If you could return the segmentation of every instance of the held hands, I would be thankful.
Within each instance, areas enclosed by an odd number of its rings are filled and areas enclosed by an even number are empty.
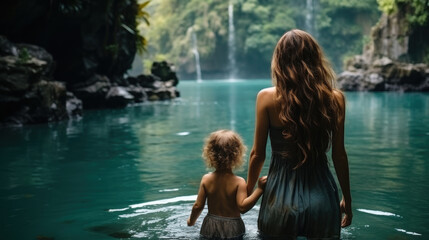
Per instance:
[[[262,189],[263,191],[265,188],[267,180],[267,176],[262,176],[264,177],[260,177],[258,180],[258,188]]]
[[[187,220],[187,224],[188,226],[192,226],[196,223],[191,223],[191,221],[189,217]]]
[[[351,224],[353,216],[351,206],[351,202],[349,201],[348,200],[346,204],[346,202],[343,197],[340,203],[340,209],[341,213],[344,213],[344,216],[341,222],[341,227],[343,227],[343,228],[348,226]]]

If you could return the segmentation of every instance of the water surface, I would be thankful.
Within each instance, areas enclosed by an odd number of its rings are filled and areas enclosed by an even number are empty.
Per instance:
[[[49,237],[57,239],[110,239],[119,238],[168,239],[174,238],[197,239],[205,210],[194,227],[187,227],[186,223],[202,175],[207,172],[201,157],[202,141],[210,132],[222,128],[234,129],[242,135],[247,146],[251,149],[254,124],[254,106],[256,94],[260,89],[271,85],[269,80],[250,81],[205,81],[201,83],[182,81],[179,86],[182,98],[174,101],[147,103],[122,109],[110,110],[85,111],[83,119],[50,124],[0,129],[0,173],[1,239],[35,239],[42,237]],[[343,239],[429,239],[429,195],[426,190],[429,183],[429,95],[421,93],[346,93],[347,100],[346,131],[346,146],[349,156],[354,215],[353,226],[342,230]],[[246,239],[257,237],[256,225],[259,204],[243,216],[247,231]],[[267,174],[269,162],[267,158],[262,174]],[[245,177],[247,165],[237,175]]]

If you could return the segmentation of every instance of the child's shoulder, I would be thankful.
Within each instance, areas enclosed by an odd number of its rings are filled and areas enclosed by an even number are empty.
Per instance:
[[[246,182],[244,178],[236,175],[234,175],[233,177],[233,181],[234,183],[232,184],[243,185],[243,184],[246,185]]]
[[[213,174],[214,173],[211,172],[207,173],[202,176],[202,180],[207,180],[213,178]]]
[[[238,181],[243,182],[244,181],[245,183],[245,179],[242,177],[235,175],[235,179]]]

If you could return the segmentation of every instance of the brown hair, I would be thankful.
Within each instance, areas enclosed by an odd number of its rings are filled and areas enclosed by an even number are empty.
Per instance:
[[[276,90],[277,100],[281,107],[279,117],[285,127],[283,131],[284,138],[296,144],[298,148],[292,153],[285,154],[294,154],[298,162],[295,169],[307,162],[313,164],[327,162],[326,153],[330,146],[332,133],[337,128],[337,120],[340,109],[339,104],[334,95],[334,90],[333,86],[335,78],[335,74],[317,42],[310,34],[300,30],[295,29],[285,33],[278,42],[275,48],[271,65],[272,77]]]
[[[241,137],[235,132],[230,130],[220,130],[213,132],[206,138],[204,146],[202,155],[208,167],[212,167],[220,171],[227,170],[231,170],[235,169],[239,167],[244,163],[244,159],[246,148]]]

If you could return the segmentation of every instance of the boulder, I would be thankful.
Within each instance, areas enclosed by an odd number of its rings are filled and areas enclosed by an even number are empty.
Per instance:
[[[85,82],[82,82],[73,86],[72,91],[76,96],[78,98],[82,100],[84,109],[101,108],[106,106],[106,96],[110,89],[111,85],[109,78],[106,76],[98,75],[94,75]]]
[[[152,74],[158,76],[161,80],[162,81],[167,81],[172,80],[174,84],[172,85],[176,86],[178,83],[178,79],[176,73],[172,70],[174,70],[172,66],[165,61],[160,61],[162,62],[155,62],[152,64],[151,71]]]
[[[24,97],[17,97],[9,95],[0,95],[0,104],[2,109],[0,116],[0,125],[18,125],[56,121],[68,119],[68,115],[66,109],[66,90],[64,84],[59,82],[41,80],[35,84],[25,93]]]
[[[385,57],[382,58],[375,60],[366,70],[362,69],[357,69],[354,71],[346,71],[338,75],[337,79],[339,88],[346,91],[428,91],[426,86],[429,76],[428,72],[429,68],[426,64],[413,64],[394,61]]]
[[[67,92],[67,96],[66,107],[68,115],[70,119],[75,118],[81,118],[83,113],[82,114],[83,105],[82,107],[82,102],[80,99],[76,98],[72,92]]]
[[[115,108],[122,108],[126,106],[134,100],[134,96],[129,93],[125,88],[118,86],[117,86],[110,88],[110,89],[106,96],[106,104],[108,107]]]
[[[0,92],[21,93],[29,89],[30,85],[40,81],[40,80],[46,67],[46,62],[35,58],[32,58],[24,60],[18,57],[14,56],[4,56],[0,58]]]
[[[127,87],[126,90],[128,92],[134,97],[134,102],[137,103],[143,102],[147,100],[147,94],[144,89],[140,86],[137,86],[131,85]]]

